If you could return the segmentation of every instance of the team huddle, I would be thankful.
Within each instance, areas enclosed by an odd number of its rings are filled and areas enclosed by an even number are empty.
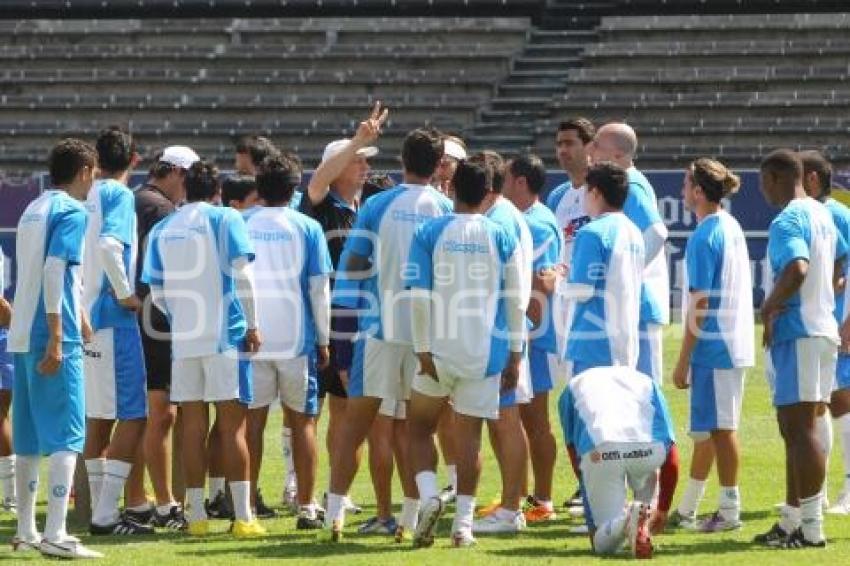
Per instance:
[[[13,305],[0,301],[0,416],[12,423],[0,437],[0,473],[6,509],[18,513],[13,549],[69,558],[100,558],[65,529],[78,453],[83,455],[91,497],[91,535],[149,536],[164,528],[203,537],[214,519],[229,519],[236,538],[264,536],[261,520],[276,516],[259,491],[267,416],[275,401],[283,408],[284,504],[296,517],[296,528],[317,530],[321,541],[341,541],[347,515],[362,511],[347,495],[359,468],[361,447],[367,441],[377,513],[358,527],[422,549],[434,544],[438,521],[453,505],[452,546],[473,546],[476,534],[519,533],[529,524],[556,519],[552,481],[559,444],[549,421],[550,392],[556,395],[563,445],[579,487],[565,504],[599,555],[628,550],[639,559],[653,556],[652,537],[671,527],[711,533],[741,528],[738,430],[746,371],[755,365],[753,286],[745,233],[723,204],[739,189],[739,179],[719,161],[699,158],[687,168],[681,198],[699,222],[686,247],[682,345],[671,380],[690,393],[691,474],[678,507],[670,511],[680,469],[673,422],[662,390],[662,328],[671,321],[665,228],[651,183],[634,165],[637,134],[624,122],[595,126],[582,117],[560,123],[555,139],[557,160],[570,178],[542,201],[547,169],[535,154],[502,157],[492,150],[469,154],[462,139],[427,128],[412,130],[402,142],[402,182],[368,176],[388,110],[377,105],[351,138],[331,142],[303,190],[301,160],[262,137],[246,137],[236,147],[235,174],[226,177],[187,146],[168,146],[155,158],[146,183],[132,191],[127,184],[139,161],[131,135],[116,126],[103,131],[93,145],[73,138],[58,142],[47,160],[52,187],[33,201],[19,219],[16,247],[17,283]],[[846,471],[850,471],[850,326],[844,313],[850,212],[830,197],[830,164],[816,152],[777,150],[761,164],[761,189],[769,204],[782,209],[769,228],[768,257],[775,282],[762,307],[767,373],[786,450],[786,497],[779,521],[755,542],[779,548],[824,547],[825,461],[832,443],[831,418],[839,419]],[[502,484],[500,500],[476,509],[483,423],[487,424]],[[319,501],[317,418],[328,413],[329,484]],[[697,510],[715,460],[721,490],[716,512],[699,521]],[[40,533],[35,514],[40,456],[48,456],[47,521]],[[178,451],[186,495],[173,488],[169,436],[176,425],[181,433]],[[404,497],[398,519],[392,514],[392,469],[397,468]],[[831,512],[850,514],[850,485],[846,485]],[[441,451],[450,485],[441,488],[437,477]],[[144,490],[147,470],[155,501]]]

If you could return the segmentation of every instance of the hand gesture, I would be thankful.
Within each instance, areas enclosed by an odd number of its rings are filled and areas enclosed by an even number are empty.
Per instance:
[[[364,147],[372,143],[379,137],[382,127],[388,118],[389,110],[382,107],[381,102],[377,101],[374,106],[370,115],[367,119],[360,123],[352,142],[359,147]]]

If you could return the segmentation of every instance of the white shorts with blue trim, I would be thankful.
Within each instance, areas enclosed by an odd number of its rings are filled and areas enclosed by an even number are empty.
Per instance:
[[[352,365],[349,375],[348,393],[349,397],[373,397],[397,402],[409,400],[413,378],[418,370],[418,361],[411,344],[393,343],[370,337],[360,338],[355,344]]]
[[[221,353],[198,357],[172,360],[172,382],[170,394],[171,401],[175,403],[194,402],[219,402],[236,400],[248,406],[253,400],[252,377],[251,362],[234,348]]]
[[[439,381],[435,380],[429,376],[417,373],[413,382],[413,390],[428,397],[449,398],[452,404],[452,408],[456,413],[468,416],[494,420],[499,418],[499,412],[501,380],[499,375],[482,378],[465,377],[450,370],[435,356],[434,363]]]
[[[838,353],[835,380],[833,386],[833,391],[836,391],[850,388],[850,355]]]
[[[318,413],[318,386],[315,353],[309,356],[302,356],[292,359],[253,359],[253,384],[254,398],[250,408],[258,408],[267,407],[279,398],[281,403],[293,411],[307,415],[313,416]]]
[[[145,362],[138,326],[123,328],[106,328],[96,331],[91,342],[84,345],[84,361],[86,404],[86,417],[94,419],[121,420],[144,419],[147,415],[147,388]]]
[[[737,430],[740,418],[746,369],[742,368],[722,369],[710,368],[693,364],[691,368],[690,407],[690,436],[698,441],[707,439],[713,430]]]
[[[770,346],[765,357],[766,376],[773,394],[773,404],[777,407],[791,405],[804,402],[829,402],[836,374],[837,346],[833,341],[825,337],[804,337],[791,340],[781,341]]]

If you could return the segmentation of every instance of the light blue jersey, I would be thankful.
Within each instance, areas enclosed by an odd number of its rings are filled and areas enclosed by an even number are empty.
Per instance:
[[[816,200],[807,197],[792,200],[772,221],[769,228],[767,253],[774,279],[778,279],[792,261],[800,259],[808,261],[808,271],[801,287],[783,306],[784,310],[778,315],[773,328],[773,343],[811,336],[826,337],[838,343],[838,326],[833,312],[835,307],[833,285],[834,262],[847,255],[847,243],[843,236],[839,235],[828,209]]]
[[[537,202],[524,211],[524,217],[531,232],[533,243],[533,273],[539,273],[543,270],[555,267],[560,261],[563,245],[563,241],[554,214],[541,203]],[[547,300],[543,313],[545,317],[538,329],[533,331],[530,343],[531,348],[555,354],[559,352],[553,315],[554,309],[552,295]]]
[[[834,223],[839,234],[850,244],[850,210],[846,206],[834,199],[828,198],[824,203],[831,214]],[[845,307],[847,299],[846,295],[850,292],[850,286],[845,285],[844,291],[835,294],[835,305],[834,314],[839,326],[844,322],[847,313]],[[844,275],[846,281],[850,281],[850,261],[845,257],[844,266]]]
[[[752,294],[752,281],[749,259],[745,237],[738,222],[725,211],[721,210],[702,219],[688,241],[685,254],[686,258],[688,290],[708,293],[709,305],[691,359],[691,364],[707,368],[726,369],[750,367],[754,365],[754,324]]]
[[[8,338],[8,352],[35,352],[44,348],[49,337],[43,292],[44,263],[47,257],[54,257],[66,262],[61,309],[63,343],[82,345],[80,311],[81,304],[79,267],[83,258],[84,237],[87,224],[87,216],[85,206],[63,191],[49,190],[30,203],[19,220],[16,241],[17,278],[13,316]]]
[[[568,281],[570,286],[592,290],[592,296],[584,300],[574,298],[575,310],[567,341],[566,357],[581,367],[621,365],[636,367],[638,355],[638,329],[644,256],[643,239],[633,223],[620,212],[603,215],[593,220],[579,231],[575,243]]]
[[[479,214],[451,214],[425,223],[417,231],[411,247],[406,282],[409,289],[429,291],[432,299],[431,316],[431,351],[441,364],[455,374],[471,379],[480,379],[500,375],[509,358],[509,347],[505,292],[517,292],[506,285],[506,270],[511,269],[518,271],[517,241],[508,231],[491,220]]]
[[[232,267],[239,258],[255,259],[243,217],[236,211],[226,207],[217,207],[205,202],[195,202],[183,206],[154,226],[150,234],[143,268],[142,281],[159,290],[164,296],[171,327],[173,358],[178,359],[211,355],[236,347],[244,337],[246,330],[245,316],[236,293]]]
[[[405,271],[415,230],[426,221],[450,213],[453,207],[450,200],[429,185],[400,185],[370,197],[359,212],[345,243],[335,284],[333,304],[359,310],[358,322],[361,333],[385,341],[403,344],[412,344],[412,336],[409,301],[405,294]],[[367,273],[353,273],[348,270],[353,256],[367,259],[371,267]],[[360,279],[358,286],[340,282],[344,279]]]
[[[565,441],[574,446],[580,455],[585,455],[604,443],[661,443],[668,446],[675,441],[674,428],[666,400],[659,385],[649,377],[632,368],[620,367],[599,367],[587,370],[573,377],[559,399],[559,413]]]
[[[486,211],[485,216],[492,220],[511,234],[517,241],[516,253],[520,254],[519,263],[522,269],[521,305],[526,311],[531,297],[532,286],[534,245],[532,235],[523,214],[506,198],[501,197]],[[531,327],[530,321],[526,324]]]
[[[288,207],[261,207],[247,220],[247,228],[256,256],[253,266],[259,328],[263,337],[259,358],[292,359],[314,353],[317,342],[316,319],[311,289],[316,293],[328,291],[332,267],[325,236],[318,222]],[[325,328],[320,331],[326,337],[329,330]],[[327,321],[328,315],[320,318]]]
[[[137,221],[135,211],[135,199],[131,190],[120,182],[110,179],[96,181],[89,193],[85,206],[89,215],[86,237],[83,267],[83,301],[89,315],[91,324],[94,331],[106,328],[134,328],[138,325],[136,313],[123,308],[118,301],[106,275],[101,247],[102,240],[108,238],[116,241],[122,245],[122,266],[132,292],[135,284],[137,250]]]

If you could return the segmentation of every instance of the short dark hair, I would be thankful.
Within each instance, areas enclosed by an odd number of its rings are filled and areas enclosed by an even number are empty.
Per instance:
[[[119,126],[110,126],[99,133],[95,146],[98,156],[99,167],[104,172],[110,174],[122,173],[130,168],[136,149],[135,144],[131,135]]]
[[[443,135],[434,128],[420,128],[409,132],[403,143],[402,152],[402,161],[405,170],[419,177],[426,178],[433,175],[444,153],[444,146]]]
[[[282,154],[267,157],[262,163],[257,173],[256,182],[259,196],[264,199],[269,206],[276,206],[287,203],[291,200],[296,188],[301,182],[302,171],[300,163],[296,160]]]
[[[231,175],[224,179],[221,186],[223,204],[227,205],[234,200],[240,202],[244,201],[252,192],[257,191],[257,184],[254,176],[237,174]]]
[[[784,177],[788,181],[799,182],[803,176],[803,164],[799,156],[795,151],[788,149],[778,149],[767,155],[763,160],[760,166],[761,173],[770,173],[780,177]]]
[[[219,191],[220,186],[219,179],[219,172],[216,166],[211,162],[201,160],[192,164],[186,172],[185,181],[186,197],[188,202],[193,202],[209,200],[213,198]]]
[[[460,202],[469,206],[477,206],[481,204],[488,194],[492,185],[492,166],[484,162],[477,162],[467,160],[460,161],[453,177],[452,181],[455,193],[455,198]]]
[[[807,175],[812,172],[816,173],[818,177],[821,189],[824,195],[830,194],[832,185],[832,167],[830,163],[819,151],[814,150],[804,151],[798,153],[803,166],[803,174]]]
[[[508,167],[511,173],[515,177],[524,177],[531,192],[536,195],[540,194],[545,184],[546,178],[546,168],[541,158],[533,154],[521,154],[510,159]]]
[[[481,165],[487,169],[488,190],[497,193],[501,193],[503,187],[505,175],[505,162],[502,156],[498,153],[492,150],[484,150],[470,156],[467,161],[476,164]]]
[[[558,132],[572,130],[576,131],[580,140],[586,145],[594,139],[596,134],[596,128],[592,122],[588,119],[583,117],[575,117],[560,122],[558,126]]]
[[[236,153],[247,153],[255,167],[259,167],[267,157],[280,153],[280,151],[271,140],[264,136],[252,135],[244,136],[237,141],[236,146]]]
[[[59,141],[51,150],[48,157],[48,167],[51,183],[55,186],[67,185],[73,181],[84,167],[93,168],[97,166],[97,153],[94,147],[84,141],[74,138],[66,138]]]
[[[588,190],[595,189],[599,191],[608,205],[617,210],[621,210],[626,200],[629,190],[626,170],[611,162],[601,162],[593,165],[589,168],[586,179],[586,183]]]

